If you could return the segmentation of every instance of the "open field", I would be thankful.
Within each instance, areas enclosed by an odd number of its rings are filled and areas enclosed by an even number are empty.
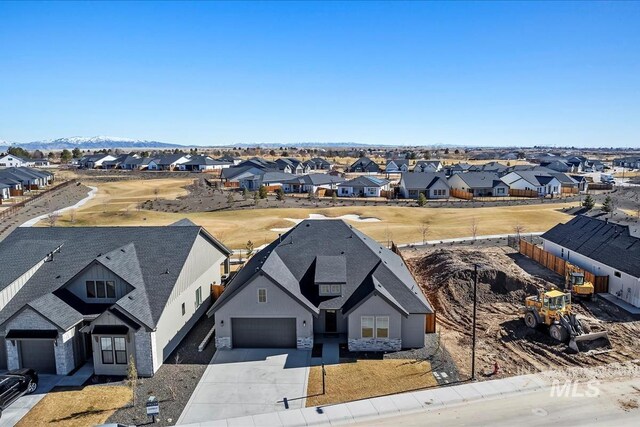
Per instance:
[[[438,385],[431,372],[430,364],[426,361],[404,360],[358,360],[354,362],[326,366],[326,393],[322,395],[322,369],[319,365],[310,368],[307,392],[308,397],[306,403],[307,407],[340,403],[365,398],[413,390]]]
[[[138,210],[139,203],[156,197],[170,199],[187,193],[183,187],[191,183],[190,179],[157,179],[149,180],[88,183],[97,186],[99,190],[95,198],[75,212],[66,212],[58,222],[58,226],[101,226],[167,225],[185,217],[204,227],[231,248],[243,248],[249,239],[257,246],[270,242],[279,234],[271,229],[280,229],[293,226],[293,222],[286,219],[306,219],[313,213],[333,217],[352,215],[379,218],[380,222],[351,222],[354,226],[382,242],[392,240],[398,243],[414,243],[422,240],[421,223],[428,223],[429,230],[426,236],[428,240],[471,236],[471,222],[477,221],[477,235],[514,233],[514,225],[519,224],[527,231],[543,231],[561,222],[568,221],[571,217],[561,211],[572,204],[552,204],[477,208],[473,209],[439,208],[435,209],[423,208],[380,206],[373,207],[367,206],[325,208],[294,208],[250,209],[236,211],[173,213],[144,210]]]
[[[50,425],[76,427],[103,424],[114,411],[130,403],[131,397],[131,389],[123,386],[88,386],[81,389],[57,389],[49,393],[30,411],[18,422],[17,427],[45,426]]]

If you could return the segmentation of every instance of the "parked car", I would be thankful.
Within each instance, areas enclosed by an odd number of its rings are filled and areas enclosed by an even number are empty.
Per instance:
[[[0,375],[0,418],[3,411],[8,407],[16,400],[23,395],[30,394],[36,391],[38,384],[38,374],[32,369],[28,369],[24,368],[7,372],[6,374]]]

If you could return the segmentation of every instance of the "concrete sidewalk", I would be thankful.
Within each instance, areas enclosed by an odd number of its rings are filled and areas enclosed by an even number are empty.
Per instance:
[[[410,414],[424,411],[428,411],[483,399],[491,399],[512,394],[537,391],[548,387],[550,383],[537,374],[527,375],[496,380],[464,384],[455,386],[443,387],[414,392],[405,393],[327,406],[303,408],[236,418],[224,419],[196,424],[189,424],[190,427],[211,427],[215,426],[226,427],[238,426],[247,427],[259,426],[263,427],[271,426],[278,427],[291,426],[336,425],[367,421],[382,416],[389,416]]]

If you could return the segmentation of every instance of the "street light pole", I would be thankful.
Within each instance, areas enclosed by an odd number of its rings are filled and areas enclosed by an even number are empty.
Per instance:
[[[472,349],[471,372],[471,380],[475,381],[476,378],[475,373],[475,358],[476,336],[476,323],[477,301],[477,285],[478,265],[474,263],[474,277],[473,300],[473,310],[472,333]]]

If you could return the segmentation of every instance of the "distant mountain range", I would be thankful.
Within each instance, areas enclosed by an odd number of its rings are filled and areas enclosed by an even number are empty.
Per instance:
[[[96,150],[101,149],[132,148],[184,148],[184,145],[147,140],[137,140],[125,138],[105,136],[98,136],[94,137],[72,137],[49,140],[36,141],[25,143],[19,143],[4,141],[0,140],[0,151],[4,151],[11,146],[20,147],[28,151],[37,150],[50,150],[73,149],[75,148]]]

